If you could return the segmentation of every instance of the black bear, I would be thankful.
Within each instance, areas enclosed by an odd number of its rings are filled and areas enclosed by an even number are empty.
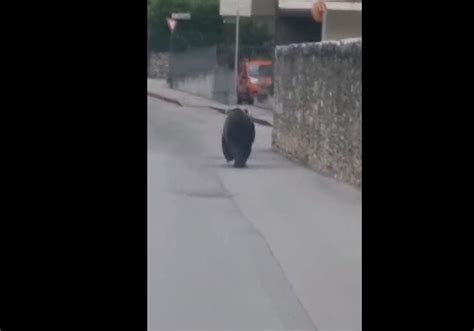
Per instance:
[[[249,115],[247,110],[243,110],[239,108],[235,108],[230,110],[225,121],[222,136],[222,148],[224,156],[227,162],[234,160],[234,167],[241,168],[245,167],[251,152],[252,145],[255,138],[255,126]]]

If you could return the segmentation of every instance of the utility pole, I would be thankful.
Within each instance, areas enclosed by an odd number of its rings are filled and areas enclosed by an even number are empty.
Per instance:
[[[234,84],[235,88],[236,100],[235,99],[237,105],[238,97],[238,87],[239,81],[238,64],[239,44],[239,23],[240,19],[239,4],[239,0],[236,0],[236,26],[235,47],[235,57],[234,68],[235,80],[234,78],[235,83]]]

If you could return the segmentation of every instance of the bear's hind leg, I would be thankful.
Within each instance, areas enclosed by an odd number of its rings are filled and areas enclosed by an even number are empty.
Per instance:
[[[233,157],[231,153],[230,152],[229,147],[225,139],[224,140],[224,136],[222,136],[222,150],[225,158],[227,162],[229,162],[233,160]]]

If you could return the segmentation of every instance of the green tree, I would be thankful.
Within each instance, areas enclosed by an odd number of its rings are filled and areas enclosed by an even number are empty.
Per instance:
[[[167,25],[166,18],[171,16],[173,12],[191,12],[191,20],[188,21],[184,20],[179,21],[173,36],[173,48],[178,50],[190,47],[202,47],[216,44],[222,40],[222,29],[223,21],[219,14],[219,0],[149,0],[150,2],[148,15],[149,19],[150,39],[150,48],[154,51],[169,51],[171,34]]]

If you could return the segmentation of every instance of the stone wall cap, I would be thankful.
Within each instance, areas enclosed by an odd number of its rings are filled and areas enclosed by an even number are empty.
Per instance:
[[[342,0],[325,0],[326,6],[328,10],[341,11],[362,11],[362,1],[360,0],[340,1]],[[277,3],[280,10],[297,10],[301,11],[306,10],[310,10],[313,5],[313,1],[309,0],[281,0]]]
[[[362,38],[346,38],[348,39],[334,40],[328,40],[320,42],[299,43],[284,45],[277,46],[275,50],[276,56],[280,56],[292,54],[296,52],[302,52],[307,55],[310,52],[318,52],[322,50],[331,49],[341,47],[345,48],[353,46],[358,47],[362,45]]]

